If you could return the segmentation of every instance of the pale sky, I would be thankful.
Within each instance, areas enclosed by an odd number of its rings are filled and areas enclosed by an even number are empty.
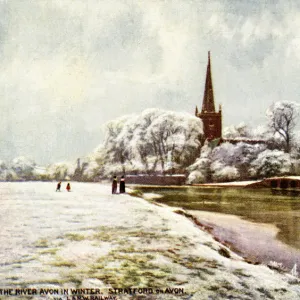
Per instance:
[[[126,114],[139,113],[145,109],[154,107],[194,114],[195,106],[201,107],[203,94],[208,51],[211,50],[212,72],[216,106],[223,104],[223,126],[236,125],[243,122],[253,126],[266,124],[265,112],[274,101],[287,100],[299,102],[300,82],[300,1],[236,0],[203,1],[199,0],[146,0],[142,1],[112,0],[0,0],[0,133],[0,159],[7,160],[22,155],[30,157],[40,164],[62,161],[72,161],[89,153],[102,142],[103,135],[101,129],[103,123]]]

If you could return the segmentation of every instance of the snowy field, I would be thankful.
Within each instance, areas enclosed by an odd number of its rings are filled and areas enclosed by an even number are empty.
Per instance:
[[[72,192],[68,193],[63,183],[62,192],[55,192],[56,183],[27,182],[25,183],[0,183],[0,221],[1,229],[0,252],[0,290],[6,288],[55,288],[59,289],[84,288],[100,288],[106,293],[110,287],[119,288],[142,287],[165,290],[167,288],[182,288],[185,294],[146,294],[145,299],[300,299],[300,289],[298,279],[290,274],[271,269],[267,266],[249,264],[213,239],[208,233],[201,230],[189,219],[174,212],[174,208],[152,204],[145,200],[127,195],[111,195],[111,185],[84,183],[71,183]],[[26,297],[8,297],[12,299],[55,299],[50,296],[35,295]],[[119,294],[116,299],[139,299],[125,294]],[[0,294],[0,300],[9,298]],[[66,295],[60,299],[68,299]]]

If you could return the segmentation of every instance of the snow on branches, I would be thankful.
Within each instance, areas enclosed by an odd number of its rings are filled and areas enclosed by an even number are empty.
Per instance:
[[[289,174],[291,170],[292,163],[291,158],[289,154],[279,150],[274,150],[266,149],[266,150],[258,154],[257,158],[251,162],[250,167],[250,173],[255,176],[262,178],[263,177],[269,177],[282,175]]]
[[[278,134],[282,138],[284,142],[284,148],[285,152],[290,152],[291,148],[291,144],[293,140],[293,132],[296,126],[297,120],[299,116],[299,104],[293,102],[285,101],[280,102],[276,102],[267,110],[268,124],[269,128],[275,133],[273,134]]]
[[[200,135],[203,133],[202,128],[202,122],[197,118],[189,114],[166,111],[158,109],[147,109],[140,115],[127,116],[110,122],[106,124],[106,138],[103,145],[105,165],[105,175],[122,172],[131,173],[143,172],[144,173],[152,173],[159,172],[163,173],[182,172],[186,167],[192,163],[199,154],[200,148]]]

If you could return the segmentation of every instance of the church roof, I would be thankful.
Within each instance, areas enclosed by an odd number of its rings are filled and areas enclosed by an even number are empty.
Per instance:
[[[208,60],[206,76],[205,89],[203,99],[202,109],[202,113],[205,112],[215,112],[214,96],[213,89],[211,73],[210,50],[208,53]]]

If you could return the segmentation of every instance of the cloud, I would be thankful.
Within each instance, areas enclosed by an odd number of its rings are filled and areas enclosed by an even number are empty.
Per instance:
[[[0,158],[10,158],[21,155],[28,155],[43,163],[72,159],[89,152],[101,142],[101,125],[107,121],[125,114],[138,113],[147,108],[153,107],[193,113],[195,105],[201,106],[207,61],[207,51],[211,49],[213,77],[217,105],[222,102],[225,125],[243,121],[252,123],[263,122],[264,110],[275,100],[279,100],[284,95],[291,100],[297,99],[299,75],[299,6],[296,1],[277,1],[270,3],[258,0],[246,1],[222,0],[218,1],[178,0],[160,1],[156,0],[140,2],[124,1],[69,0],[35,1],[26,0],[0,2],[0,130],[2,138],[0,145]]]

